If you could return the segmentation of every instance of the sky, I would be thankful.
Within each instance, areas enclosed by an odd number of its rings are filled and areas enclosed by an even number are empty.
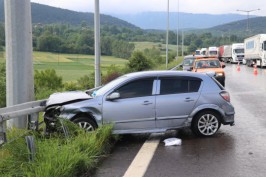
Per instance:
[[[178,1],[179,3],[179,12],[197,13],[218,14],[222,14],[235,13],[247,15],[247,12],[238,11],[236,10],[251,11],[250,15],[266,16],[266,5],[265,0],[202,0],[169,0],[170,12],[178,12]],[[142,12],[159,11],[167,11],[167,0],[99,0],[100,4],[100,12],[104,14],[133,14]],[[94,12],[94,0],[30,0],[33,2],[41,4],[45,4],[51,6],[72,10],[80,12]],[[259,9],[261,10],[254,10]]]
[[[236,10],[251,11],[249,15],[266,16],[266,5],[265,0],[203,0],[169,0],[170,12],[178,12],[178,1],[179,3],[179,12],[196,13],[219,14],[223,14],[234,13],[247,15],[247,12],[238,11]],[[99,0],[100,4],[100,13],[105,14],[134,14],[142,12],[159,11],[167,11],[167,0]],[[33,2],[61,8],[66,9],[82,12],[94,12],[94,0],[30,0]]]

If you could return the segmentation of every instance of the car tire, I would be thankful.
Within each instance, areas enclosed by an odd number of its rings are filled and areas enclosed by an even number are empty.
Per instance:
[[[79,117],[73,120],[73,122],[77,124],[80,128],[84,129],[86,132],[90,132],[96,130],[97,126],[97,125],[91,118],[83,117]]]
[[[199,136],[203,136],[208,137],[214,135],[219,129],[221,125],[221,123],[220,116],[216,113],[213,111],[205,111],[201,112],[195,116],[191,126],[192,130],[195,134]]]

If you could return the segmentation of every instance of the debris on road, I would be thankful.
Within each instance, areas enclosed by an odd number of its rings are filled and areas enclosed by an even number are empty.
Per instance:
[[[169,139],[165,139],[163,142],[165,143],[165,146],[169,146],[180,145],[182,144],[182,140],[177,138],[167,138]]]

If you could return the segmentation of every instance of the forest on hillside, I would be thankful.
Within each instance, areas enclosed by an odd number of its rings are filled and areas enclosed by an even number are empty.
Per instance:
[[[33,46],[34,50],[39,51],[66,53],[94,54],[94,29],[88,25],[84,20],[80,25],[76,26],[65,24],[33,24]],[[102,55],[110,55],[126,59],[130,57],[134,49],[134,44],[131,42],[142,42],[144,41],[165,44],[166,38],[166,33],[163,31],[158,31],[154,30],[152,31],[107,25],[103,25],[101,28],[101,51]],[[216,36],[209,32],[201,34],[191,33],[185,33],[184,38],[184,44],[188,49],[187,53],[191,53],[198,48],[213,46],[218,46],[235,42],[243,42],[243,38],[236,35],[224,36]],[[0,50],[3,50],[3,46],[5,45],[4,24],[0,22]],[[175,45],[177,41],[176,31],[169,31],[169,44]],[[183,43],[181,33],[179,35],[179,44]]]

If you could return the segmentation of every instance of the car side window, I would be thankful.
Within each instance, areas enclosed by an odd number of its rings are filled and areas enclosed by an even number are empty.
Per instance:
[[[160,94],[162,95],[171,94],[185,93],[194,92],[198,92],[199,89],[201,84],[201,80],[199,79],[194,79],[178,77],[175,77],[171,78],[161,78]]]
[[[198,92],[199,89],[201,84],[201,80],[189,80],[189,92]]]
[[[142,97],[147,96],[151,96],[152,94],[153,83],[154,79],[139,79],[141,80],[137,80],[130,82],[123,86],[117,89],[116,92],[118,92],[120,94],[120,98],[122,99],[127,98]]]
[[[162,95],[169,94],[183,93],[187,93],[188,91],[188,80],[186,80],[179,78],[161,78],[160,94]]]

